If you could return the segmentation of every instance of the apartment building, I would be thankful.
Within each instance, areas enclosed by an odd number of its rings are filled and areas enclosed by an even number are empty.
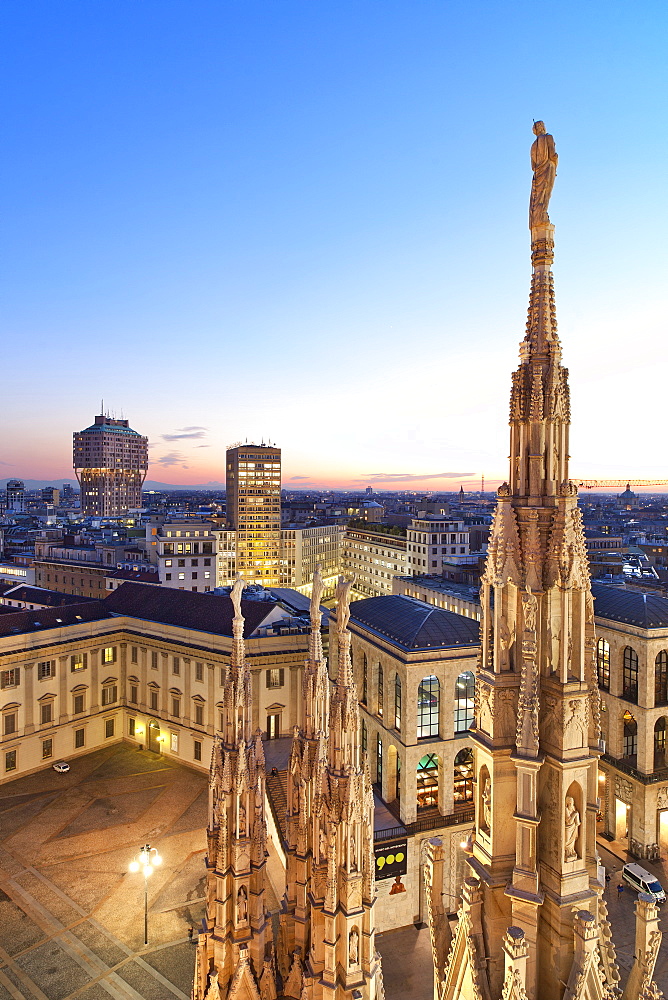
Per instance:
[[[162,586],[195,593],[207,593],[218,587],[217,572],[217,551],[220,533],[210,521],[186,519],[169,521],[152,521],[146,527],[146,548],[149,561],[157,566],[159,581]]]
[[[366,527],[348,525],[342,537],[341,546],[341,570],[348,578],[355,576],[354,590],[360,595],[373,597],[392,594],[392,582],[395,575],[406,575],[408,568],[406,530],[400,527],[380,524],[370,524]]]
[[[332,594],[341,568],[342,541],[345,531],[344,526],[337,524],[304,527],[291,526],[281,529],[281,586],[298,590],[309,594],[315,570],[319,564],[327,594]]]
[[[68,759],[110,742],[124,740],[208,770],[214,733],[219,729],[225,674],[232,646],[232,603],[230,598],[127,583],[103,600],[34,611],[25,610],[0,615],[0,780],[35,771],[63,757]],[[247,653],[253,682],[253,726],[270,738],[287,735],[302,722],[302,673],[309,646],[308,612],[301,617],[292,606],[273,599],[242,600]]]
[[[456,573],[457,567],[477,564],[478,555],[471,555],[469,545],[469,530],[464,521],[428,515],[423,517],[413,518],[407,529],[407,562],[409,575],[421,575],[430,574],[447,576]]]

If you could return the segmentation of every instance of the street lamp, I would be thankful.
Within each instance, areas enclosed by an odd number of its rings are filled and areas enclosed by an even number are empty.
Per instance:
[[[129,865],[129,871],[134,873],[143,868],[144,880],[144,944],[148,945],[148,877],[153,872],[153,868],[158,866],[162,863],[162,859],[155,848],[146,843],[141,849],[137,856],[133,859]]]

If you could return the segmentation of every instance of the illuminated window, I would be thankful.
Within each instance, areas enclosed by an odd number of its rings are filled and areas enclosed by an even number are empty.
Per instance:
[[[418,689],[418,700],[417,739],[439,735],[439,712],[440,690],[439,682],[436,676],[430,675],[422,680]]]
[[[402,697],[402,689],[401,680],[398,673],[395,676],[395,689],[394,722],[394,726],[397,731],[401,731],[401,719]]]
[[[631,646],[626,646],[624,650],[623,659],[623,692],[622,697],[629,701],[637,702],[638,692],[638,657],[636,652]]]
[[[473,725],[474,717],[474,706],[475,680],[472,672],[468,671],[459,675],[456,682],[455,691],[454,717],[455,733],[466,732]]]
[[[599,638],[597,645],[597,672],[598,686],[604,690],[609,690],[610,680],[610,647],[608,642],[603,638]]]
[[[655,705],[660,705],[668,703],[668,651],[662,650],[657,656],[655,660]]]

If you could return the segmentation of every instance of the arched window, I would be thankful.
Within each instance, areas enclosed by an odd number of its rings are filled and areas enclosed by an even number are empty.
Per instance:
[[[655,662],[655,705],[660,705],[668,703],[668,651],[662,650],[657,656]]]
[[[597,670],[598,686],[605,691],[609,690],[610,680],[610,648],[609,644],[604,638],[600,638],[597,643]]]
[[[368,681],[368,663],[366,653],[362,653],[362,703],[366,705],[367,703]]]
[[[382,787],[383,769],[383,753],[382,740],[380,734],[377,734],[376,743],[376,761],[377,765],[376,770],[376,779],[378,784]]]
[[[658,719],[654,728],[654,768],[662,768],[666,766],[666,717]]]
[[[439,735],[439,682],[437,676],[431,675],[421,681],[418,689],[417,724],[417,739]]]
[[[628,701],[637,702],[638,692],[638,657],[636,652],[631,646],[626,646],[624,650],[623,659],[623,692],[622,697]]]
[[[383,667],[379,662],[378,667],[377,692],[377,713],[379,717],[383,717],[384,687]]]
[[[402,689],[401,680],[398,673],[395,675],[394,722],[394,726],[397,731],[401,731],[401,719],[402,697]]]
[[[421,758],[417,766],[417,801],[418,809],[434,807],[438,805],[439,771],[439,758],[437,754],[428,754]]]
[[[633,716],[627,710],[623,717],[623,757],[628,758],[635,758],[637,754],[637,723]]]
[[[472,749],[468,747],[461,750],[456,756],[454,762],[454,800],[455,804],[473,801],[473,768],[474,762]]]
[[[474,716],[474,705],[475,679],[472,672],[468,671],[458,675],[455,687],[454,716],[454,725],[455,733],[465,732],[473,726]]]

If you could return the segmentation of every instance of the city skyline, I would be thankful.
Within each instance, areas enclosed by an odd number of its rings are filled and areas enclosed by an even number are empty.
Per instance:
[[[228,3],[115,5],[107,9],[38,4],[8,9],[4,71],[13,100],[7,116],[3,192],[8,246],[5,309],[6,418],[0,469],[3,478],[72,479],[71,434],[96,412],[100,399],[150,440],[149,480],[180,484],[224,481],[226,447],[234,440],[274,441],[283,449],[285,488],[476,489],[483,472],[489,488],[505,478],[507,391],[526,317],[527,189],[532,118],[543,118],[562,158],[553,209],[559,225],[560,253],[555,272],[562,340],[573,393],[572,475],[584,478],[660,478],[666,473],[653,429],[661,424],[665,249],[656,232],[667,207],[662,179],[667,139],[657,127],[666,75],[662,41],[667,15],[660,4],[532,7],[528,2],[475,11],[462,4],[318,5],[288,2],[274,9],[252,1],[240,8]],[[243,372],[253,364],[252,386]]]

